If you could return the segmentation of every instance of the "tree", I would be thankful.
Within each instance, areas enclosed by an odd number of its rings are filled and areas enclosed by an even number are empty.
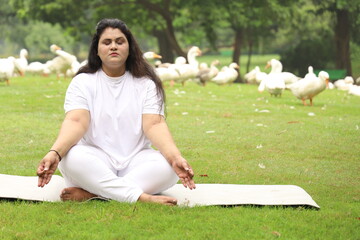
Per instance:
[[[175,33],[169,35],[169,30],[167,29],[167,25],[163,17],[156,12],[159,11],[166,12],[170,10],[166,7],[163,8],[160,4],[154,5],[150,2],[140,2],[135,0],[131,1],[105,0],[100,2],[102,6],[96,7],[96,15],[98,18],[109,17],[116,17],[121,19],[125,21],[128,25],[139,26],[143,29],[146,34],[154,36],[157,39],[158,43],[159,52],[162,57],[162,61],[169,62],[174,62],[174,55],[176,52],[172,43],[175,41],[177,46],[178,46],[176,38],[171,40],[169,37],[170,35],[175,36]],[[181,49],[181,54],[185,56],[185,54]],[[119,12],[123,13],[119,17]],[[149,9],[150,6],[152,10]],[[167,14],[171,15],[170,13]]]
[[[336,55],[335,62],[336,68],[341,69],[346,69],[347,75],[352,76],[352,70],[350,54],[350,42],[351,40],[359,42],[359,40],[353,37],[357,34],[358,30],[357,26],[358,27],[360,23],[360,18],[359,14],[360,10],[360,0],[354,0],[350,1],[344,0],[313,0],[314,4],[319,7],[318,13],[330,12],[335,15],[334,32],[334,39],[336,50]]]
[[[277,50],[280,54],[284,69],[292,72],[300,76],[304,76],[308,71],[308,67],[312,66],[317,69],[331,68],[335,54],[334,45],[332,40],[333,30],[330,25],[333,20],[330,13],[326,13],[319,15],[317,12],[317,7],[313,4],[311,0],[299,0],[290,10],[290,16],[291,16],[278,32],[277,37]]]
[[[230,1],[214,0],[210,0],[205,3],[201,0],[192,0],[194,12],[202,19],[197,19],[200,21],[206,20],[208,24],[204,24],[208,38],[212,38],[216,39],[216,32],[212,31],[210,28],[214,29],[214,26],[228,27],[228,28],[232,29],[234,38],[232,46],[233,50],[232,61],[238,63],[241,68],[240,58],[242,49],[247,45],[249,48],[249,59],[247,65],[247,71],[249,70],[252,48],[254,44],[262,37],[271,35],[271,33],[276,21],[286,18],[287,8],[294,1],[268,0],[264,1],[256,0]],[[239,74],[239,79],[236,81],[241,81],[241,77]]]
[[[82,31],[89,31],[99,19],[94,19],[94,15],[100,18],[105,17],[109,17],[109,14],[105,16],[100,13],[112,13],[110,15],[116,14],[119,19],[119,9],[122,9],[121,19],[130,21],[126,22],[135,22],[139,19],[146,19],[143,23],[136,22],[141,26],[155,36],[159,42],[160,54],[164,55],[166,59],[171,57],[173,62],[173,53],[182,56],[186,56],[178,42],[175,35],[175,29],[173,25],[174,18],[180,15],[182,7],[180,0],[130,0],[126,1],[118,0],[101,0],[93,1],[87,0],[75,2],[76,4],[71,0],[10,0],[11,5],[18,10],[17,15],[23,19],[28,19],[41,20],[55,24],[59,23],[70,33],[79,39]],[[172,48],[168,49],[169,45]],[[155,21],[148,21],[150,19]]]

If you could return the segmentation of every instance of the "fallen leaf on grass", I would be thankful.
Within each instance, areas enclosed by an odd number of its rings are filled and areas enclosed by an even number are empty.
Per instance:
[[[281,235],[279,232],[275,231],[273,231],[272,234],[278,237],[282,236]]]
[[[201,174],[198,176],[203,177],[208,177],[208,175],[206,174]]]
[[[282,134],[286,132],[287,132],[286,128],[285,130],[283,130],[276,135],[278,135]]]
[[[299,121],[291,121],[287,122],[288,124],[299,123],[301,122]]]
[[[228,118],[232,117],[232,114],[230,113],[225,113],[224,112],[223,117]]]

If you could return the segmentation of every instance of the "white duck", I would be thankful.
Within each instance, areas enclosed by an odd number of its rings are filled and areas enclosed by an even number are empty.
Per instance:
[[[174,84],[176,79],[180,78],[180,75],[178,71],[175,66],[183,64],[186,64],[186,60],[184,57],[180,56],[175,59],[175,63],[174,64],[168,63],[161,63],[156,65],[159,67],[155,68],[156,75],[157,74],[162,82],[165,82],[169,80],[171,88]]]
[[[244,75],[244,79],[247,83],[252,84],[257,84],[256,77],[257,73],[261,72],[260,71],[260,67],[258,66],[254,66],[256,67]]]
[[[158,68],[164,67],[162,68],[167,68],[173,64],[173,63],[163,63],[159,60],[156,60],[155,63],[155,67],[160,67]],[[186,64],[187,61],[185,57],[180,56],[176,58],[174,63],[176,64]]]
[[[271,59],[267,64],[265,68],[266,69],[270,67],[271,67],[271,71],[270,71],[269,75],[272,74],[271,78],[282,78],[285,83],[286,88],[288,88],[288,84],[289,85],[301,79],[292,73],[288,72],[284,72],[282,71],[283,69],[282,63],[278,60],[274,59]]]
[[[28,51],[25,49],[21,49],[20,52],[19,58],[16,58],[15,61],[15,67],[17,71],[18,71],[21,76],[24,76],[28,65],[28,61],[27,59],[28,55]]]
[[[148,51],[148,52],[143,53],[143,57],[148,60],[161,59],[162,59],[162,56],[157,54],[158,53],[156,53],[152,51]]]
[[[239,69],[239,65],[237,63],[233,62],[228,66],[224,66],[215,77],[211,79],[211,82],[213,82],[219,85],[231,84],[232,83],[237,79],[239,73],[238,73],[237,69]]]
[[[354,79],[350,76],[345,77],[344,79],[340,79],[334,82],[334,85],[337,89],[345,91],[348,91],[351,85],[352,86],[354,83]]]
[[[316,75],[313,70],[313,67],[311,66],[308,67],[308,72],[305,76],[304,78],[307,78],[312,77],[310,78],[316,77]]]
[[[15,69],[15,58],[11,56],[11,57],[0,59],[0,82],[3,81],[5,81],[7,85],[10,85],[10,78],[13,77]]]
[[[70,66],[70,69],[67,69],[66,74],[67,77],[74,77],[76,73],[77,73],[81,66],[81,63],[76,60],[72,62]]]
[[[212,60],[210,67],[206,66],[208,65],[203,63],[201,64],[200,65],[200,69],[197,75],[196,74],[196,79],[198,79],[198,81],[197,82],[202,85],[205,86],[207,82],[211,81],[219,72],[219,69],[215,66],[218,65],[220,63],[219,60],[214,60],[213,62]]]
[[[290,85],[289,88],[295,97],[302,100],[304,106],[306,106],[306,100],[309,99],[310,101],[310,105],[313,105],[313,98],[320,93],[325,90],[327,85],[329,81],[329,75],[326,71],[321,71],[318,76],[319,77],[314,76],[302,79]]]
[[[360,77],[358,77],[355,81],[356,86],[357,85],[360,85]]]
[[[348,93],[352,95],[359,96],[360,96],[360,86],[356,85],[351,85],[349,88],[349,89]]]
[[[70,54],[64,51],[58,46],[54,44],[50,46],[50,50],[58,56],[51,60],[51,64],[50,64],[49,68],[51,71],[56,73],[58,78],[62,74],[65,78],[67,75],[67,71],[70,70],[74,73],[76,73],[81,64],[77,62],[77,60],[76,56]]]
[[[278,77],[275,77],[280,73],[273,73],[271,74],[257,74],[256,76],[260,81],[260,85],[259,83],[258,90],[259,92],[263,92],[265,90],[269,92],[271,96],[276,96],[274,97],[281,96],[285,88],[285,83],[283,79]]]
[[[180,77],[180,76],[179,72],[175,69],[173,64],[170,65],[166,67],[161,67],[155,68],[155,72],[158,76],[162,82],[170,81],[170,86],[173,86],[174,84],[174,80]]]
[[[143,57],[150,63],[152,63],[154,67],[159,67],[160,64],[161,66],[161,61],[156,59],[162,59],[162,56],[152,51],[148,51],[148,52],[143,53]]]
[[[176,79],[174,79],[175,81],[181,83],[184,87],[184,85],[186,81],[191,79],[195,79],[197,74],[199,71],[199,63],[196,58],[196,57],[201,56],[202,52],[201,51],[197,46],[192,46],[189,50],[187,54],[187,59],[188,63],[183,63],[177,64],[179,63],[174,63],[174,67],[178,72],[180,76]]]
[[[26,72],[34,74],[42,75],[46,76],[51,72],[48,68],[47,64],[46,64],[36,61],[37,62],[32,62],[27,66],[26,71]]]

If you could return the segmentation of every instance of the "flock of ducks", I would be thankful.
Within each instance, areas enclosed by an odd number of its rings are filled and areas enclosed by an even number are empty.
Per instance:
[[[302,78],[295,75],[289,72],[283,72],[283,67],[281,61],[272,58],[267,64],[265,68],[272,68],[268,74],[261,71],[258,65],[244,76],[246,82],[250,84],[257,84],[259,92],[267,91],[272,96],[280,97],[285,89],[290,90],[294,96],[301,100],[307,106],[306,100],[310,100],[310,105],[313,105],[313,98],[325,90],[336,88],[342,90],[354,95],[360,96],[360,86],[354,85],[354,79],[349,76],[344,79],[339,79],[332,84],[329,80],[329,74],[324,71],[319,72],[318,76],[313,72],[313,68],[309,66],[307,74]],[[218,66],[220,62],[215,59],[209,66],[205,63],[199,63],[197,57],[202,55],[202,51],[196,46],[192,46],[187,53],[187,59],[183,57],[177,57],[174,63],[163,63],[159,60],[163,57],[153,52],[148,52],[144,53],[143,57],[148,60],[154,60],[154,66],[156,73],[163,82],[169,81],[172,87],[176,82],[184,85],[188,81],[193,81],[203,86],[210,82],[220,85],[231,84],[238,78],[239,73],[238,71],[239,67],[237,63],[233,63],[223,67],[219,70]],[[9,86],[9,81],[11,77],[18,75],[24,76],[25,73],[48,75],[52,73],[57,75],[57,79],[62,76],[67,77],[73,77],[80,67],[86,64],[88,61],[79,62],[75,56],[63,50],[58,46],[54,44],[50,46],[50,51],[56,55],[53,59],[45,63],[37,62],[32,62],[28,64],[28,51],[23,48],[20,52],[19,58],[11,57],[0,59],[0,81],[5,81]],[[360,85],[360,78],[358,78],[356,84]]]
[[[28,63],[28,51],[25,49],[21,49],[19,59],[12,56],[0,60],[0,81],[5,81],[9,86],[11,77],[19,75],[23,76],[27,73],[34,74],[38,74],[46,76],[52,73],[56,74],[58,78],[61,76],[69,77],[73,77],[78,70],[81,66],[86,64],[86,61],[80,63],[75,56],[64,51],[57,45],[54,44],[50,46],[50,51],[56,55],[53,59],[43,63],[37,61],[35,62]]]
[[[197,59],[198,56],[201,56],[202,53],[198,46],[194,46],[189,49],[187,55],[187,59],[180,57],[176,58],[174,63],[161,63],[160,59],[155,62],[155,70],[160,79],[164,82],[166,81],[170,81],[170,86],[172,86],[176,83],[180,83],[184,86],[186,81],[193,81],[201,85],[205,86],[209,82],[215,83],[219,85],[230,84],[234,82],[237,78],[239,73],[238,72],[239,67],[237,63],[232,63],[228,66],[223,66],[220,70],[216,67],[221,63],[217,60],[214,60],[209,67],[206,63],[200,63]],[[158,54],[158,58],[162,58]]]
[[[311,106],[313,103],[313,98],[322,92],[326,89],[332,89],[336,88],[340,90],[348,91],[349,94],[360,96],[360,86],[354,84],[354,79],[350,76],[348,76],[344,79],[339,79],[333,83],[329,82],[329,74],[325,71],[320,71],[317,77],[315,73],[314,73],[312,65],[308,67],[308,73],[302,78],[297,76],[292,73],[282,71],[282,64],[279,60],[271,59],[267,64],[265,68],[271,67],[270,73],[261,72],[258,65],[244,76],[247,83],[254,84],[258,84],[258,91],[261,92],[268,91],[271,96],[281,96],[284,90],[290,90],[294,96],[302,101],[303,105],[307,105],[306,101],[309,100]],[[360,79],[359,77],[356,84],[360,84]]]

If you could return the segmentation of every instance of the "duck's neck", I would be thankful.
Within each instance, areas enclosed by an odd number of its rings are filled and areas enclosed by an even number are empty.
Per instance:
[[[188,60],[187,58],[189,64],[193,66],[198,67],[199,65],[199,63],[196,59],[195,53],[193,52],[189,52],[187,56]]]

